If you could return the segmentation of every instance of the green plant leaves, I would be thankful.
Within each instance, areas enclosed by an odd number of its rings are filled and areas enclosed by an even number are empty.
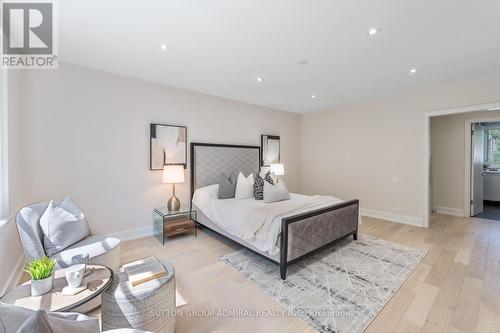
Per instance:
[[[56,261],[45,256],[44,257],[30,261],[25,267],[25,271],[30,274],[33,280],[41,280],[50,277],[54,268],[56,264]]]

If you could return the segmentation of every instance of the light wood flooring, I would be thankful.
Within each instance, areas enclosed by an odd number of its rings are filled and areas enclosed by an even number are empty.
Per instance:
[[[466,219],[444,215],[437,215],[432,217],[431,228],[424,229],[364,217],[360,232],[405,245],[427,250],[427,255],[411,276],[364,332],[477,332],[500,333],[500,222],[471,218]],[[202,229],[197,238],[188,235],[168,240],[164,247],[155,239],[151,237],[125,242],[122,246],[122,262],[127,262],[150,255],[172,262],[176,269],[178,307],[184,309],[231,309],[264,310],[281,309],[280,305],[259,289],[244,279],[241,275],[218,260],[218,256],[235,251],[235,246]],[[292,332],[315,332],[300,319],[291,317],[241,318],[205,317],[178,317],[176,332]]]

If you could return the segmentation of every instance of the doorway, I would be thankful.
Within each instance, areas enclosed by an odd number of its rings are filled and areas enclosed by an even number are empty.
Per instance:
[[[500,122],[481,122],[471,124],[471,180],[470,193],[471,201],[470,216],[500,221]]]
[[[483,121],[500,121],[500,107],[500,102],[478,105],[473,105],[442,110],[428,111],[424,113],[424,157],[423,162],[424,184],[423,217],[422,226],[429,227],[430,222],[433,212],[441,213],[463,217],[471,216],[471,139],[471,124]],[[432,124],[436,120],[443,117],[463,115],[454,134],[449,142],[454,142],[459,146],[456,148],[462,151],[452,159],[452,163],[446,161],[444,167],[440,169],[440,174],[453,179],[443,186],[436,182],[436,179],[441,179],[439,172],[431,171],[433,164],[437,161],[436,156],[443,156],[442,152],[450,152],[446,149],[442,149],[437,154],[432,152],[433,141],[434,139],[431,130]],[[452,201],[443,202],[439,202],[440,190],[445,189],[452,193]]]

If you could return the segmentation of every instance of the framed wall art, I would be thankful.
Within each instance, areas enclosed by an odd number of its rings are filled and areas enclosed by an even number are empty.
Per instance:
[[[280,136],[268,135],[261,135],[261,166],[267,167],[274,163],[280,163]]]
[[[168,125],[160,124],[150,124],[150,170],[162,170],[164,165],[171,164],[183,165],[185,169],[187,166],[187,127],[185,126]]]

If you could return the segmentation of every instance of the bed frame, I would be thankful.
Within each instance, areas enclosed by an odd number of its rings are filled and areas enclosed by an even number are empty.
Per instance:
[[[246,245],[244,241],[215,228],[207,223],[203,223],[202,219],[198,217],[196,222],[216,232],[226,238],[279,265],[281,278],[285,281],[288,266],[342,239],[351,236],[356,240],[358,231],[359,200],[351,200],[331,206],[288,217],[282,219],[279,258],[274,258],[264,253]],[[204,143],[191,143],[190,165],[191,171],[191,199],[196,189],[205,186],[215,184],[221,173],[229,174],[240,171],[246,175],[260,172],[260,147],[256,146],[232,145]],[[196,212],[198,216],[205,216],[200,212]]]

